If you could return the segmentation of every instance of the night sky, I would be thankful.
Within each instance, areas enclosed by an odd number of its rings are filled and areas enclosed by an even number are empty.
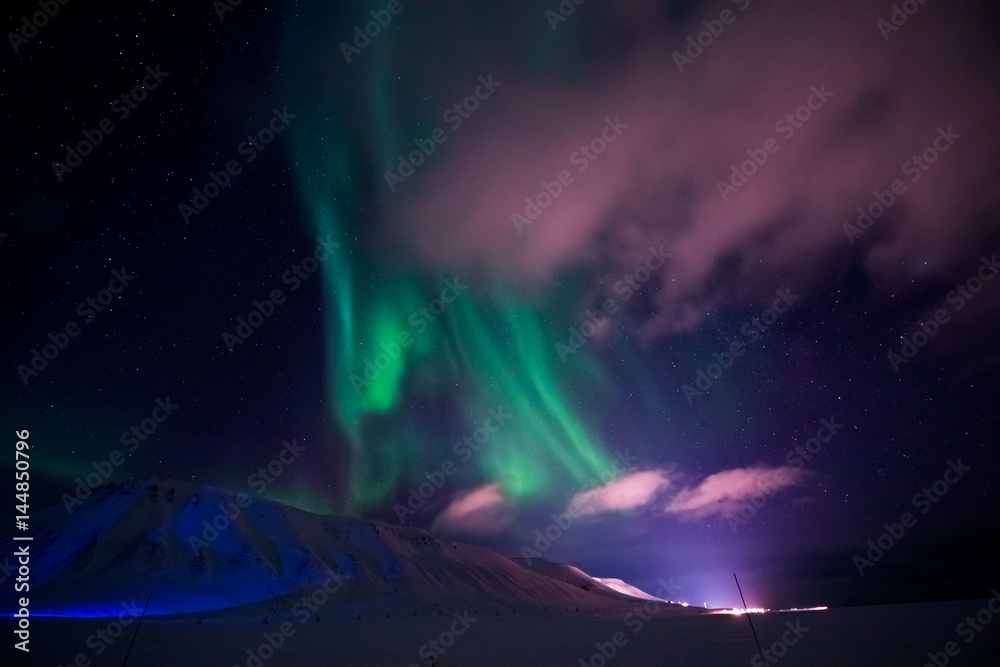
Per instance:
[[[0,414],[12,469],[14,430],[30,430],[33,506],[65,505],[88,475],[103,482],[170,478],[258,494],[308,510],[407,523],[514,555],[539,555],[655,592],[661,580],[674,582],[671,598],[711,606],[736,606],[735,571],[751,606],[786,607],[989,597],[997,578],[998,474],[1000,252],[1000,16],[994,2],[902,2],[911,15],[887,2],[635,2],[383,3],[68,2],[36,31],[21,25],[39,6],[18,0],[5,15],[7,41],[3,64],[5,218],[0,222],[6,376],[0,387]]]

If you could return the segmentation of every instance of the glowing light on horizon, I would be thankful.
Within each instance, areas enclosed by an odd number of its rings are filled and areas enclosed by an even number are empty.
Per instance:
[[[736,608],[728,609],[716,609],[709,612],[711,614],[724,614],[739,615],[747,613],[779,613],[790,612],[817,611],[828,610],[827,605],[807,608],[794,608],[773,610],[762,608],[749,608],[745,610]]]

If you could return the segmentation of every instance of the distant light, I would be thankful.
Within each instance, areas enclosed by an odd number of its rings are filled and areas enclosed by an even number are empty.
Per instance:
[[[747,613],[771,613],[794,612],[828,610],[827,606],[820,606],[808,608],[795,608],[774,610],[762,608],[735,609],[721,609],[713,610],[709,613],[716,614],[726,614],[737,615]]]

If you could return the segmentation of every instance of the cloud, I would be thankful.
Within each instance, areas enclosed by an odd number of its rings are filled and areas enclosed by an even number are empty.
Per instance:
[[[640,263],[649,246],[664,243],[675,255],[657,280],[656,311],[644,319],[640,328],[646,338],[697,328],[710,310],[764,296],[787,283],[807,289],[851,262],[859,261],[885,296],[912,282],[962,278],[993,239],[984,219],[1000,209],[994,147],[1000,143],[1000,98],[995,85],[1000,64],[985,5],[922,5],[920,15],[884,40],[875,23],[888,17],[888,6],[849,0],[839,3],[814,1],[777,6],[753,2],[682,74],[674,67],[671,53],[685,49],[687,36],[704,29],[700,21],[718,17],[718,3],[693,4],[690,20],[677,25],[650,11],[580,8],[574,16],[581,48],[587,48],[585,22],[615,20],[629,46],[599,53],[601,67],[583,68],[562,82],[508,54],[501,86],[414,179],[388,198],[388,236],[431,267],[500,275],[530,292],[547,286],[565,268],[587,269],[592,285],[612,283]],[[908,188],[854,245],[842,228],[898,178]],[[725,202],[716,185],[771,137],[779,149]],[[516,231],[510,217],[556,181],[561,170],[570,170],[574,178],[531,225]],[[579,147],[598,137],[608,116],[629,125],[582,173],[570,160]],[[905,162],[934,144],[939,128],[950,128],[961,137],[914,181],[902,171]],[[806,103],[814,86],[834,94],[790,135],[775,124]],[[1000,293],[993,293],[991,307],[1000,306]]]
[[[661,469],[633,473],[598,488],[576,494],[570,502],[567,511],[574,510],[582,515],[596,514],[611,511],[620,511],[641,507],[648,504],[660,493],[668,488],[671,482],[669,473]]]
[[[474,533],[483,534],[500,532],[509,526],[513,520],[507,510],[507,500],[498,484],[494,483],[461,493],[434,519],[431,528],[432,532],[459,533]]]
[[[774,467],[753,466],[745,468],[726,470],[707,476],[701,483],[680,490],[663,506],[663,512],[691,519],[699,519],[714,515],[730,516],[737,513],[742,503],[755,494],[772,495],[803,480],[806,475],[799,468],[788,466]],[[649,506],[671,489],[680,475],[672,468],[635,472],[596,488],[573,495],[565,510],[583,516],[638,509]],[[511,526],[514,521],[511,505],[498,483],[494,483],[460,493],[434,520],[431,527],[432,532],[488,534],[499,533]]]
[[[772,495],[781,489],[799,483],[805,475],[799,468],[788,466],[769,468],[761,466],[752,467],[727,470],[710,475],[696,486],[684,489],[671,499],[663,509],[666,513],[679,515],[684,518],[699,519],[714,515],[731,516],[737,513],[743,501],[756,494]]]

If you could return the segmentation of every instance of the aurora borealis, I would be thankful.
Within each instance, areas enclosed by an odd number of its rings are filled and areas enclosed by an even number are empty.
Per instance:
[[[732,571],[739,571],[752,606],[808,606],[977,596],[997,564],[983,537],[997,531],[997,344],[1000,286],[991,273],[998,242],[997,10],[987,3],[924,4],[904,22],[878,3],[692,2],[326,3],[308,0],[269,6],[91,9],[67,4],[38,37],[8,55],[9,215],[0,225],[9,365],[1,420],[39,441],[37,503],[57,505],[167,397],[179,407],[115,465],[110,481],[162,477],[247,491],[247,479],[294,440],[305,449],[262,493],[302,509],[406,523],[519,556],[524,549],[644,588],[671,578],[692,604],[733,605]],[[972,468],[882,561],[859,577],[852,560],[957,458]],[[73,170],[55,178],[52,168],[148,70],[169,72]],[[104,289],[113,270],[136,276],[87,322],[75,308]],[[67,342],[50,359],[43,350],[61,331]],[[257,306],[276,290],[282,294],[271,310]],[[285,125],[263,134],[278,111]]]
[[[474,287],[448,285],[471,278],[439,276],[425,265],[395,270],[384,251],[359,245],[324,266],[324,299],[328,337],[326,363],[332,415],[345,430],[352,448],[349,503],[363,511],[384,502],[387,489],[417,481],[426,473],[426,446],[439,438],[439,423],[428,423],[406,407],[421,396],[456,393],[453,422],[471,431],[491,406],[508,405],[518,416],[475,463],[480,478],[500,482],[505,493],[516,498],[536,498],[553,486],[579,485],[596,477],[609,466],[609,458],[593,434],[599,425],[587,423],[564,394],[582,372],[554,366],[544,309],[528,302],[501,275],[483,276]],[[368,137],[347,131],[353,120],[338,108],[340,100],[323,72],[304,65],[329,56],[301,33],[331,10],[318,3],[290,21],[288,67],[303,73],[291,88],[292,104],[309,110],[295,127],[296,178],[314,234],[343,238],[365,223],[357,203],[365,197],[360,171],[378,169],[350,156],[352,152],[381,157],[403,154],[413,147],[401,129],[420,128],[430,119],[403,117],[387,102],[395,97],[397,83],[383,68],[390,37],[366,50],[367,63],[358,63],[371,115]],[[462,118],[449,109],[442,114],[454,133],[460,130]],[[424,152],[418,158],[408,173],[423,165]],[[389,195],[398,182],[387,178]]]

